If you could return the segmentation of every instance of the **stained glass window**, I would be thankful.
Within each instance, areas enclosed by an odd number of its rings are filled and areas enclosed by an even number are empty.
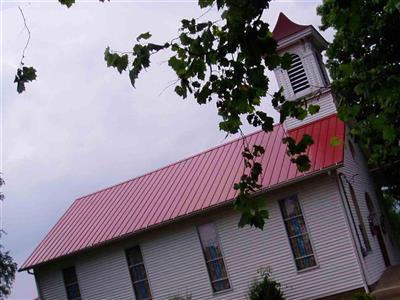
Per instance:
[[[152,298],[150,289],[145,268],[141,251],[139,246],[136,246],[127,250],[126,251],[126,255],[130,274],[134,289],[135,295],[137,300],[151,300]]]
[[[298,199],[296,195],[283,199],[279,202],[287,233],[290,243],[291,248],[295,259],[296,266],[298,270],[302,270],[316,265],[315,255],[314,254],[309,236]]]
[[[198,227],[198,230],[205,259],[211,283],[213,290],[213,292],[217,292],[228,289],[230,288],[230,284],[223,258],[220,245],[215,227],[213,223],[209,223]]]
[[[62,270],[65,288],[66,288],[67,298],[69,300],[81,300],[81,298],[79,286],[75,268],[73,265],[72,267],[66,268]]]

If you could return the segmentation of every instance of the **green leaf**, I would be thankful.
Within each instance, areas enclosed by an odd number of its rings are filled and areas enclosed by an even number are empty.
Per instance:
[[[200,7],[200,8],[204,8],[213,4],[214,2],[214,0],[199,0],[198,3]]]
[[[309,111],[310,115],[313,115],[319,112],[320,108],[320,107],[321,106],[317,105],[310,104],[308,107],[308,113]]]
[[[342,144],[342,140],[338,137],[337,136],[333,136],[330,140],[330,145],[333,147],[337,147],[341,145]]]
[[[151,36],[150,32],[147,32],[140,34],[136,39],[138,42],[142,39],[146,40],[150,38],[152,35]]]
[[[305,172],[309,170],[311,166],[311,164],[308,156],[306,155],[300,155],[296,158],[291,160],[293,161],[292,162],[296,163],[297,167],[300,172]]]
[[[291,67],[292,61],[291,55],[289,53],[285,53],[281,58],[281,67],[286,70],[287,70]]]
[[[186,73],[186,69],[187,63],[186,65],[185,61],[179,59],[175,56],[173,56],[169,59],[168,63],[171,68],[175,71],[178,76],[184,75]]]
[[[75,0],[59,0],[60,3],[67,6],[69,9],[75,2]]]
[[[357,84],[354,88],[354,92],[357,94],[355,95],[362,95],[365,91],[365,84],[363,83],[359,83],[361,84]]]
[[[17,75],[15,76],[14,83],[17,83],[17,93],[21,93],[25,91],[25,84],[34,80],[37,78],[36,71],[36,69],[32,67],[22,67],[22,69],[20,68],[17,69]]]
[[[307,111],[303,109],[299,110],[295,115],[295,116],[297,119],[302,121],[303,120],[307,117]]]
[[[175,87],[175,90],[176,94],[177,94],[182,97],[185,98],[186,96],[186,89],[184,89],[181,85],[180,87],[179,85]]]
[[[121,73],[127,68],[128,64],[128,55],[124,54],[125,55],[120,55],[116,53],[111,53],[109,47],[107,47],[104,54],[104,57],[107,63],[107,66],[117,68],[118,72]]]
[[[133,87],[135,87],[135,82],[138,77],[138,72],[136,68],[134,68],[129,71],[129,75],[130,81]]]
[[[383,138],[388,141],[391,142],[393,142],[396,138],[396,129],[389,125],[386,125],[383,129]]]
[[[238,132],[239,130],[240,125],[242,124],[239,118],[231,118],[227,120],[225,120],[219,123],[219,128],[224,131],[228,133],[234,134]]]

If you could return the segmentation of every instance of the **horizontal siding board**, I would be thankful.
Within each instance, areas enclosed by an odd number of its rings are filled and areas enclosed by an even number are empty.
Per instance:
[[[365,270],[367,282],[369,285],[373,284],[379,279],[386,268],[384,262],[377,238],[372,235],[368,224],[368,218],[369,212],[366,203],[365,196],[365,192],[368,192],[373,202],[378,218],[382,213],[380,204],[375,191],[375,186],[371,175],[368,169],[367,163],[361,151],[357,145],[353,142],[354,152],[354,159],[349,148],[349,138],[346,136],[344,152],[344,166],[339,171],[345,174],[350,181],[354,189],[368,237],[372,250],[366,257],[362,259],[362,263]],[[396,264],[400,263],[400,256],[399,251],[396,245],[392,243],[388,233],[383,235],[390,259],[392,264]],[[357,213],[351,199],[350,192],[346,183],[345,184],[345,190],[349,198],[352,213],[358,225]],[[354,227],[352,225],[352,229],[355,237]],[[356,240],[357,247],[359,245],[358,239]],[[360,237],[362,241],[361,232]]]
[[[190,294],[193,300],[215,299],[220,300],[245,299],[250,284],[258,276],[257,270],[262,267],[271,267],[272,276],[281,283],[287,299],[313,299],[323,295],[333,294],[361,287],[362,282],[351,240],[335,182],[328,175],[322,175],[265,195],[266,203],[270,216],[264,231],[248,227],[238,228],[239,214],[230,208],[221,209],[184,221],[166,226],[159,229],[143,233],[133,238],[122,241],[76,256],[73,263],[76,267],[82,294],[85,300],[110,299],[134,299],[133,290],[124,253],[124,249],[140,244],[154,300],[165,300],[172,296]],[[314,250],[319,264],[318,268],[297,273],[277,200],[297,192],[300,201]],[[232,289],[225,293],[213,295],[197,232],[196,226],[213,220],[217,228]],[[42,278],[50,278],[63,267],[60,262],[59,269],[47,273],[39,272],[39,284],[43,290],[63,291],[62,281],[47,281]],[[66,299],[61,296],[60,300]]]
[[[41,297],[41,300],[46,300],[59,299],[61,300],[66,299],[66,292],[64,286],[62,275],[61,271],[56,269],[48,268],[41,271],[35,271],[35,278],[37,281],[37,285],[38,285]]]
[[[90,248],[110,240],[115,239],[171,221],[175,218],[197,213],[213,205],[225,203],[233,199],[238,192],[233,188],[235,182],[239,181],[244,168],[241,152],[243,151],[243,141],[239,139],[131,180],[81,198],[76,201],[52,231],[40,244],[21,268],[24,269]],[[315,158],[311,157],[311,171],[318,171],[322,168],[333,167],[342,162],[342,158],[327,144],[331,137],[342,134],[344,128],[335,115],[331,116],[287,132],[281,125],[275,125],[273,133],[256,132],[247,136],[249,145],[258,144],[266,146],[266,153],[259,159],[265,171],[260,183],[264,189],[304,176],[289,160],[286,154],[286,146],[282,142],[282,138],[288,135],[299,138],[305,133],[314,135],[314,144],[310,148]],[[331,124],[329,132],[317,132],[314,127]]]
[[[296,127],[316,121],[318,119],[326,117],[336,113],[337,111],[335,103],[332,94],[328,92],[324,94],[319,97],[316,97],[307,101],[307,105],[313,104],[314,105],[319,105],[320,109],[318,113],[314,115],[309,115],[303,120],[299,120],[295,118],[287,118],[285,122],[286,128],[289,130],[296,128]]]

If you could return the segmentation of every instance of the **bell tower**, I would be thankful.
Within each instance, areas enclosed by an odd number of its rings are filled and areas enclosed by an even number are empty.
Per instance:
[[[288,130],[308,123],[320,118],[336,113],[336,105],[330,89],[330,84],[328,75],[322,61],[321,52],[327,48],[327,42],[312,25],[300,25],[293,22],[280,12],[277,23],[273,31],[273,37],[278,44],[277,50],[279,54],[289,53],[292,59],[292,63],[289,71],[278,67],[274,71],[279,87],[283,87],[285,98],[289,101],[303,101],[304,105],[313,104],[320,106],[320,111],[316,114],[311,116],[307,116],[304,120],[300,121],[296,119],[290,118],[285,121],[285,125]]]

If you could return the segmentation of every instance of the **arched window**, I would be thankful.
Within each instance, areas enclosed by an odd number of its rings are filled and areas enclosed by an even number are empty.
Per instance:
[[[364,223],[360,208],[357,200],[355,191],[351,184],[349,182],[349,188],[351,196],[352,201],[357,215],[359,229],[361,233],[365,247],[365,248],[367,251],[371,251],[371,246],[368,237],[366,229]]]
[[[298,55],[294,54],[290,54],[292,59],[292,63],[290,68],[288,71],[289,80],[290,80],[294,93],[297,93],[310,87],[301,59]]]

